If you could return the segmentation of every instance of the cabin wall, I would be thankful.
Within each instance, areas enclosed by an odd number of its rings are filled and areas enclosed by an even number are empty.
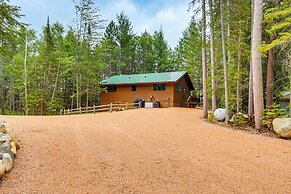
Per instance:
[[[159,100],[161,105],[161,107],[170,107],[174,106],[174,83],[168,83],[166,84],[166,88],[165,90],[155,91],[153,89],[153,84],[137,84],[136,91],[131,91],[131,85],[117,85],[117,88],[115,92],[101,92],[100,96],[101,102],[102,105],[107,104],[118,102],[121,103],[133,103],[135,99],[145,99],[143,100],[148,101],[149,97],[153,95],[153,101]]]
[[[190,89],[188,85],[185,77],[182,77],[181,79],[176,82],[174,89],[174,103],[173,101],[174,106],[180,106],[182,102],[185,102],[190,95]]]

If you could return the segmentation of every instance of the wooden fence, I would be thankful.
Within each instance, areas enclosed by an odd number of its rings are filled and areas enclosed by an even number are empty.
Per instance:
[[[103,105],[88,107],[82,107],[73,109],[61,110],[60,111],[60,115],[69,115],[74,114],[91,113],[102,112],[106,111],[108,112],[124,110],[132,109],[136,108],[140,108],[141,106],[141,104],[139,103],[130,103],[120,104],[116,104],[110,103],[112,104]]]

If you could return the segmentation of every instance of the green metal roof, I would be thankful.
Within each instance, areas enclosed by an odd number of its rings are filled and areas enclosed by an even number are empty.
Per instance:
[[[131,84],[146,83],[165,82],[175,82],[177,81],[188,72],[186,71],[181,71],[177,72],[172,72],[156,73],[140,74],[122,75],[118,75],[112,76],[107,79],[101,81],[100,84],[102,85],[121,84]]]

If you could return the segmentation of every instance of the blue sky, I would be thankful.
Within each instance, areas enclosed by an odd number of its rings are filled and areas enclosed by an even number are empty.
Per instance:
[[[187,27],[193,13],[187,12],[188,4],[190,0],[94,0],[96,6],[98,6],[103,19],[107,20],[106,24],[112,20],[116,20],[116,15],[123,11],[129,18],[132,23],[135,32],[139,34],[145,30],[151,33],[158,29],[162,26],[165,36],[165,38],[170,46],[173,47],[177,45],[179,39],[182,35],[182,31]],[[58,21],[59,22],[66,26],[71,25],[74,18],[74,4],[72,0],[10,0],[11,5],[12,4],[21,6],[23,15],[25,15],[22,20],[23,21],[30,24],[39,34],[43,25],[45,25],[47,16],[50,16],[51,23]]]

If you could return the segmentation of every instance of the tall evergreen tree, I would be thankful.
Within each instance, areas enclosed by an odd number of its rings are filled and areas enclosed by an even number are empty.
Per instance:
[[[129,20],[128,16],[127,16],[122,12],[121,14],[117,15],[117,42],[119,49],[119,61],[118,66],[120,75],[121,74],[129,74],[133,72],[134,72],[134,58],[135,44],[133,28],[131,23]]]
[[[160,72],[171,71],[172,69],[171,63],[170,65],[169,55],[170,55],[167,43],[164,38],[164,34],[162,28],[162,26],[159,31],[155,31],[153,35],[153,47],[155,67],[154,71]]]
[[[261,24],[262,20],[263,5],[263,1],[261,0],[254,0],[254,18],[252,30],[253,34],[252,39],[252,55],[251,55],[253,75],[252,74],[253,79],[254,101],[255,106],[254,107],[255,123],[255,127],[258,129],[262,128],[261,127],[261,119],[263,115],[264,104],[263,97],[262,75],[262,67],[261,56],[259,52],[258,47],[260,46],[262,37],[262,28]]]

